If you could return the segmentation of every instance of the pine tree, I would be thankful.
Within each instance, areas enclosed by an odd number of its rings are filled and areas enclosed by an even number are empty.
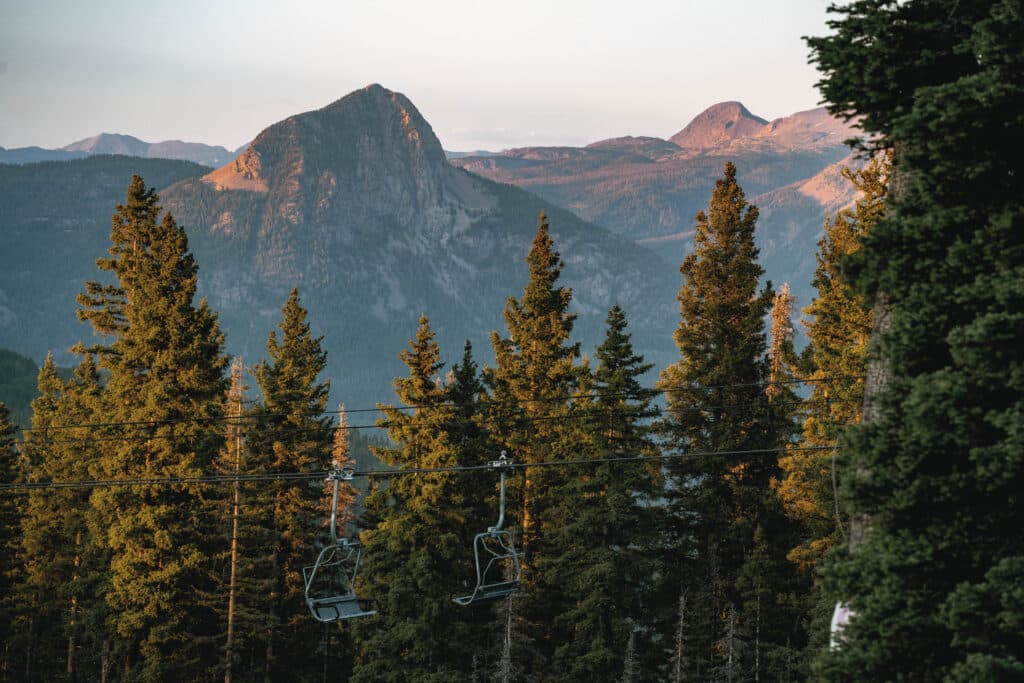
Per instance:
[[[573,472],[566,482],[558,512],[566,522],[552,533],[563,553],[553,560],[566,585],[569,607],[555,618],[566,640],[557,644],[552,661],[553,678],[615,682],[627,676],[624,643],[632,643],[633,659],[629,662],[634,678],[642,666],[636,634],[641,628],[646,651],[652,628],[649,579],[655,568],[645,559],[655,532],[651,505],[658,473],[647,464],[604,463]],[[652,367],[633,351],[624,311],[616,305],[608,312],[606,338],[597,351],[598,364],[587,390],[594,398],[579,401],[575,411],[584,416],[576,458],[622,458],[650,456],[656,453],[647,421],[654,415],[651,404],[654,392],[641,386],[639,378]]]
[[[1024,249],[1019,238],[1024,221],[1019,175],[1022,139],[1008,132],[1024,129],[1024,23],[1019,0],[904,2],[861,1],[839,9],[829,36],[809,41],[823,77],[820,86],[833,112],[857,116],[876,147],[895,150],[886,215],[864,240],[853,270],[860,292],[875,304],[876,321],[871,362],[884,367],[882,386],[866,398],[863,423],[845,432],[840,441],[847,472],[843,483],[854,519],[867,521],[851,548],[836,553],[827,570],[831,589],[855,611],[838,649],[821,655],[819,674],[822,679],[1007,680],[1024,676],[1024,631],[1020,619],[1019,586],[1024,582],[1019,493],[1024,482],[1022,358],[1020,340],[1024,331]]]
[[[669,498],[672,542],[676,552],[669,583],[688,590],[690,647],[693,652],[694,669],[686,675],[698,677],[725,672],[747,671],[753,664],[753,652],[735,649],[736,629],[749,629],[756,617],[745,608],[745,593],[738,580],[753,557],[755,533],[759,527],[769,540],[773,574],[763,577],[776,596],[790,587],[784,556],[790,534],[771,484],[779,475],[776,455],[766,450],[780,447],[792,428],[774,416],[762,383],[768,376],[763,321],[773,300],[770,285],[757,292],[763,270],[756,262],[758,251],[753,240],[758,210],[748,205],[736,179],[736,169],[730,162],[713,192],[708,211],[697,214],[696,248],[681,265],[684,283],[678,296],[682,321],[674,336],[682,358],[663,372],[659,384],[667,398],[666,434],[680,457],[671,460]],[[797,637],[784,612],[774,605],[764,611],[772,616],[772,626],[765,625],[764,647],[783,647]]]
[[[806,402],[802,447],[835,446],[840,429],[860,421],[872,312],[866,300],[843,275],[844,263],[860,249],[860,241],[884,216],[889,163],[887,155],[879,155],[861,170],[844,169],[844,175],[856,188],[860,195],[853,208],[839,211],[824,227],[824,235],[818,244],[817,265],[813,281],[818,296],[802,312],[810,317],[805,323],[810,344],[807,352],[812,370],[809,374],[812,390]],[[779,461],[786,475],[778,489],[788,514],[804,528],[804,541],[790,552],[790,558],[810,572],[845,533],[843,515],[839,505],[838,482],[840,461],[837,451],[794,451]]]
[[[577,457],[576,443],[566,433],[572,426],[570,398],[579,384],[579,345],[569,342],[576,314],[568,312],[573,292],[557,285],[563,263],[551,237],[546,217],[541,213],[538,231],[526,259],[530,277],[520,300],[509,297],[504,314],[509,337],[503,339],[496,331],[490,336],[495,355],[495,367],[485,369],[485,381],[491,391],[492,409],[489,419],[502,446],[518,462],[532,463]],[[511,505],[522,511],[523,589],[512,601],[520,601],[521,621],[516,621],[517,642],[533,641],[533,652],[520,654],[524,672],[542,671],[558,640],[552,632],[553,617],[565,609],[563,585],[555,573],[543,571],[543,564],[561,555],[562,549],[550,544],[544,535],[561,524],[558,508],[566,477],[564,472],[551,467],[527,469],[522,486],[512,477]]]
[[[15,642],[17,634],[16,618],[18,611],[14,598],[16,585],[20,579],[18,561],[21,555],[19,544],[21,516],[19,501],[15,495],[6,493],[0,497],[0,677],[5,681],[12,679],[15,671]],[[23,481],[23,469],[15,438],[16,430],[5,404],[0,401],[0,484],[15,484]]]
[[[114,276],[116,284],[87,283],[85,293],[79,296],[79,317],[91,323],[95,332],[107,339],[91,348],[109,377],[104,389],[102,413],[108,422],[143,426],[107,434],[129,437],[111,446],[92,474],[103,478],[162,477],[194,477],[207,471],[223,440],[212,420],[222,416],[226,359],[221,352],[223,338],[215,315],[204,302],[194,305],[198,267],[188,248],[186,234],[168,213],[161,220],[157,195],[136,175],[129,185],[126,203],[118,206],[112,222],[110,258],[97,260],[97,268]],[[212,556],[213,522],[202,486],[184,484],[160,487],[113,487],[94,490],[91,499],[105,531],[104,545],[110,549],[112,580],[106,595],[116,633],[124,641],[121,666],[125,677],[149,680],[203,677],[215,666],[217,623],[210,604],[202,598],[213,589]]]
[[[360,590],[377,605],[379,616],[355,624],[355,638],[360,657],[353,675],[353,681],[469,681],[473,666],[474,652],[474,637],[464,608],[454,604],[450,598],[462,589],[463,579],[471,574],[472,532],[465,518],[466,494],[457,473],[438,472],[391,478],[385,488],[376,488],[366,500],[368,528],[361,533],[365,557]],[[382,404],[384,416],[379,422],[395,447],[374,450],[383,461],[394,468],[431,468],[459,466],[459,432],[450,430],[456,421],[456,407],[449,402],[449,393],[441,380],[440,350],[426,316],[421,316],[415,337],[399,356],[409,370],[408,376],[394,379],[394,390],[399,400],[408,410]],[[482,490],[468,493],[481,496]],[[378,653],[391,653],[386,659]]]
[[[325,416],[330,381],[318,381],[326,365],[326,354],[322,349],[322,337],[314,337],[296,290],[292,290],[282,309],[282,320],[278,325],[280,336],[272,330],[267,342],[268,359],[255,366],[254,375],[263,403],[255,413],[256,423],[249,440],[250,471],[265,473],[322,472],[330,468],[331,424]],[[315,560],[314,540],[327,515],[323,482],[317,481],[277,481],[262,485],[253,495],[255,518],[251,521],[255,533],[270,530],[263,542],[252,545],[254,556],[268,559],[255,569],[260,577],[271,585],[263,605],[265,650],[260,657],[266,677],[312,678],[320,673],[319,663],[308,656],[310,643],[319,641],[318,624],[310,618],[305,603],[301,568]]]
[[[27,496],[22,525],[23,580],[17,588],[23,614],[20,619],[26,640],[28,678],[99,677],[102,653],[111,636],[106,627],[108,611],[102,597],[107,591],[109,580],[109,557],[102,544],[101,526],[89,504],[89,490],[76,489],[30,491]],[[88,479],[98,466],[99,452],[88,428],[68,428],[97,421],[101,394],[98,371],[91,356],[85,356],[68,383],[61,381],[50,354],[39,371],[37,397],[33,402],[32,431],[27,434],[25,445],[27,479],[33,482]]]

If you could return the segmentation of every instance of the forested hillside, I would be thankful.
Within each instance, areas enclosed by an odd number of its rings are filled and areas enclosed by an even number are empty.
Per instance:
[[[581,353],[574,292],[564,285],[560,242],[543,214],[526,257],[526,287],[506,300],[503,323],[483,350],[466,343],[458,363],[449,365],[431,321],[423,316],[406,350],[377,348],[408,368],[393,383],[396,400],[374,410],[334,408],[327,403],[331,385],[347,377],[327,374],[328,353],[298,290],[292,289],[266,332],[265,355],[247,371],[238,360],[230,369],[218,312],[197,298],[200,270],[182,228],[137,175],[115,213],[108,257],[76,299],[77,315],[101,335],[76,347],[75,375],[62,379],[49,356],[39,374],[31,422],[21,442],[7,441],[3,484],[17,502],[7,513],[11,542],[5,603],[7,668],[17,680],[110,676],[146,680],[207,678],[227,672],[233,680],[314,680],[326,667],[361,680],[473,680],[495,671],[499,679],[663,680],[667,675],[701,678],[800,678],[807,674],[811,641],[804,615],[820,602],[806,568],[786,557],[807,533],[835,534],[788,513],[776,483],[783,479],[782,456],[830,451],[835,441],[797,442],[801,403],[787,297],[763,285],[755,238],[759,210],[746,201],[735,166],[729,164],[695,226],[697,250],[683,261],[674,363],[649,363],[633,344],[634,326],[626,309],[612,305],[593,361]],[[492,526],[499,504],[493,463],[502,452],[509,457],[501,523],[499,574],[475,563],[474,536]],[[323,532],[331,500],[320,481],[333,468],[352,468],[338,494],[340,536],[361,541],[363,562]],[[317,600],[345,602],[352,627],[324,630],[310,612]],[[489,573],[502,586],[485,605],[461,606],[452,597],[479,594]],[[302,580],[324,545],[339,557],[315,583]],[[839,379],[825,371],[810,379],[814,386],[829,387]],[[365,427],[384,428],[389,441],[368,442]],[[653,368],[662,374],[657,389],[645,382]],[[772,309],[771,345],[764,320]],[[403,652],[397,661],[379,652]]]

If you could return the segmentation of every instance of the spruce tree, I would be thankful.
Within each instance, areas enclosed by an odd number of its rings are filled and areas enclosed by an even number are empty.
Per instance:
[[[256,534],[268,530],[263,541],[251,545],[254,558],[266,558],[255,570],[271,586],[262,606],[265,616],[263,624],[264,652],[259,656],[266,676],[273,678],[285,676],[304,679],[320,674],[320,662],[309,658],[310,644],[320,641],[318,623],[311,619],[304,601],[304,586],[301,569],[315,560],[317,550],[313,543],[328,514],[323,481],[308,481],[275,481],[253,490],[256,517],[251,523]],[[254,376],[263,400],[255,415],[255,425],[249,439],[250,471],[271,474],[290,472],[324,472],[331,463],[331,424],[325,413],[330,381],[318,379],[326,366],[326,354],[322,349],[322,337],[313,337],[306,311],[300,304],[297,290],[293,289],[284,305],[278,332],[271,331],[266,347],[269,358],[256,365]]]
[[[103,653],[110,648],[111,635],[106,627],[109,613],[103,599],[109,585],[109,557],[101,540],[102,527],[89,503],[90,493],[85,488],[29,491],[22,524],[23,579],[18,588],[26,646],[32,656],[25,660],[31,677],[47,678],[66,677],[70,679],[99,677],[103,666]],[[26,478],[31,482],[89,479],[99,464],[99,452],[88,427],[68,428],[73,425],[86,425],[99,419],[101,385],[93,357],[86,355],[66,384],[59,376],[50,354],[39,371],[37,398],[33,401],[32,431],[25,436]]]
[[[488,418],[503,448],[518,462],[533,463],[578,457],[579,453],[568,431],[579,427],[570,419],[571,399],[579,384],[579,344],[569,342],[576,315],[569,311],[572,290],[558,285],[562,262],[550,233],[546,217],[541,213],[538,230],[527,257],[529,280],[520,299],[509,297],[504,314],[509,336],[503,339],[496,331],[490,335],[495,354],[495,367],[485,369],[484,377],[491,393],[492,409]],[[557,639],[553,631],[554,616],[565,610],[564,584],[554,571],[546,571],[544,566],[563,552],[545,536],[562,523],[556,504],[561,501],[567,474],[558,468],[527,468],[521,487],[516,477],[509,479],[512,486],[511,504],[521,511],[523,562],[523,591],[513,598],[522,617],[517,623],[518,643],[532,642],[531,652],[513,653],[528,674],[531,670],[543,671],[548,658],[552,656]]]
[[[222,415],[226,358],[222,354],[223,337],[216,317],[204,301],[194,304],[198,266],[188,249],[186,234],[168,213],[161,218],[157,195],[136,175],[129,185],[126,202],[118,207],[112,221],[110,258],[97,260],[98,269],[114,277],[115,284],[87,283],[85,293],[79,296],[79,315],[104,339],[93,347],[100,369],[110,373],[103,394],[102,412],[106,421],[127,426],[103,430],[105,436],[116,437],[92,472],[95,477],[118,479],[138,477],[194,477],[207,472],[223,440],[214,421]],[[106,595],[116,633],[123,642],[120,667],[125,677],[152,680],[171,678],[191,679],[208,675],[218,659],[213,639],[218,625],[210,604],[202,598],[213,589],[214,520],[206,503],[207,491],[193,483],[167,486],[120,486],[96,489],[90,497],[104,531],[104,544],[110,551],[111,582]]]
[[[469,681],[471,673],[476,640],[465,608],[457,605],[450,599],[464,589],[464,580],[472,574],[472,530],[465,519],[467,495],[483,496],[484,491],[465,491],[458,473],[429,472],[388,479],[386,487],[378,487],[367,497],[367,528],[361,533],[365,558],[359,592],[374,602],[379,616],[361,620],[353,626],[359,655],[353,681]],[[381,404],[384,416],[380,421],[394,447],[374,449],[383,462],[395,468],[439,468],[459,466],[461,429],[451,430],[456,423],[456,409],[441,378],[440,350],[426,316],[421,316],[415,338],[399,356],[410,373],[393,381],[395,393],[404,408]]]
[[[668,490],[671,525],[666,531],[675,550],[668,582],[687,592],[692,669],[684,675],[697,679],[728,672],[732,675],[754,675],[759,654],[752,646],[742,651],[736,647],[738,632],[749,642],[760,627],[760,647],[777,652],[798,639],[790,616],[778,605],[778,596],[791,587],[784,556],[790,533],[771,483],[780,476],[776,454],[767,449],[779,448],[792,427],[774,416],[763,385],[768,376],[764,320],[773,299],[770,285],[758,291],[761,270],[754,238],[758,209],[748,205],[736,179],[736,167],[728,162],[723,179],[718,180],[707,211],[696,216],[696,249],[682,263],[683,284],[678,298],[682,320],[674,336],[682,358],[662,372],[659,386],[667,395],[666,435],[677,456],[670,461],[671,485]],[[751,609],[750,586],[741,581],[751,562],[762,563],[755,552],[757,534],[766,539],[771,571],[763,576],[774,603],[761,605],[766,622],[759,625],[756,599]]]
[[[1018,499],[1024,477],[1022,359],[1020,342],[1024,329],[1024,253],[1020,238],[1024,217],[1019,173],[1024,123],[1024,24],[1020,2],[1012,0],[964,2],[940,0],[897,3],[865,0],[837,9],[831,35],[809,41],[823,78],[820,85],[833,113],[858,116],[874,147],[895,150],[886,216],[865,239],[855,263],[858,288],[875,303],[885,298],[887,315],[876,327],[872,359],[884,367],[884,383],[865,403],[865,420],[841,438],[851,514],[869,522],[850,550],[837,553],[827,571],[833,591],[855,611],[837,650],[822,654],[819,673],[824,679],[1007,680],[1024,675],[1024,629],[1018,616],[1024,549],[1019,531],[1024,521]]]
[[[558,509],[565,523],[552,533],[563,553],[555,561],[569,597],[567,609],[556,617],[565,641],[557,643],[551,666],[551,679],[616,681],[650,672],[651,637],[653,629],[650,579],[656,568],[647,557],[656,533],[652,505],[660,472],[648,463],[609,462],[575,470],[567,480]],[[608,312],[606,338],[597,350],[598,365],[586,391],[593,396],[578,401],[577,411],[583,415],[577,458],[591,457],[596,459],[650,457],[657,452],[651,440],[649,421],[654,414],[651,404],[654,392],[641,386],[639,378],[652,367],[634,352],[623,310],[616,305]],[[626,662],[627,645],[633,647],[631,661]]]

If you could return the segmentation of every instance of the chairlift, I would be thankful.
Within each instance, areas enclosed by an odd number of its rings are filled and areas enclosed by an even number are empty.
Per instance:
[[[315,620],[326,623],[373,615],[377,612],[363,609],[355,593],[355,583],[361,557],[361,547],[358,541],[337,537],[337,513],[340,481],[351,481],[355,473],[350,469],[341,469],[336,466],[330,472],[326,480],[333,482],[333,493],[330,520],[330,542],[320,552],[314,564],[303,568],[306,604]]]
[[[470,595],[452,598],[454,603],[464,606],[493,601],[509,596],[518,590],[521,576],[521,566],[511,533],[503,528],[505,519],[505,483],[507,470],[514,464],[507,457],[503,450],[498,460],[489,464],[500,472],[500,496],[499,517],[495,526],[489,527],[487,531],[476,535],[474,539],[474,552],[476,575],[476,586]]]

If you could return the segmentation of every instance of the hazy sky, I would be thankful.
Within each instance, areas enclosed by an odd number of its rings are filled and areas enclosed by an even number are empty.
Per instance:
[[[178,139],[237,147],[268,125],[297,112],[318,108],[374,81],[408,96],[431,124],[447,150],[469,150],[545,144],[582,144],[619,135],[671,136],[709,104],[739,99],[754,113],[769,119],[817,106],[816,73],[807,63],[807,49],[800,36],[824,34],[827,0],[513,0],[316,1],[210,0],[142,1],[138,0],[0,0],[0,146],[59,146],[102,132],[127,133],[148,141]]]

